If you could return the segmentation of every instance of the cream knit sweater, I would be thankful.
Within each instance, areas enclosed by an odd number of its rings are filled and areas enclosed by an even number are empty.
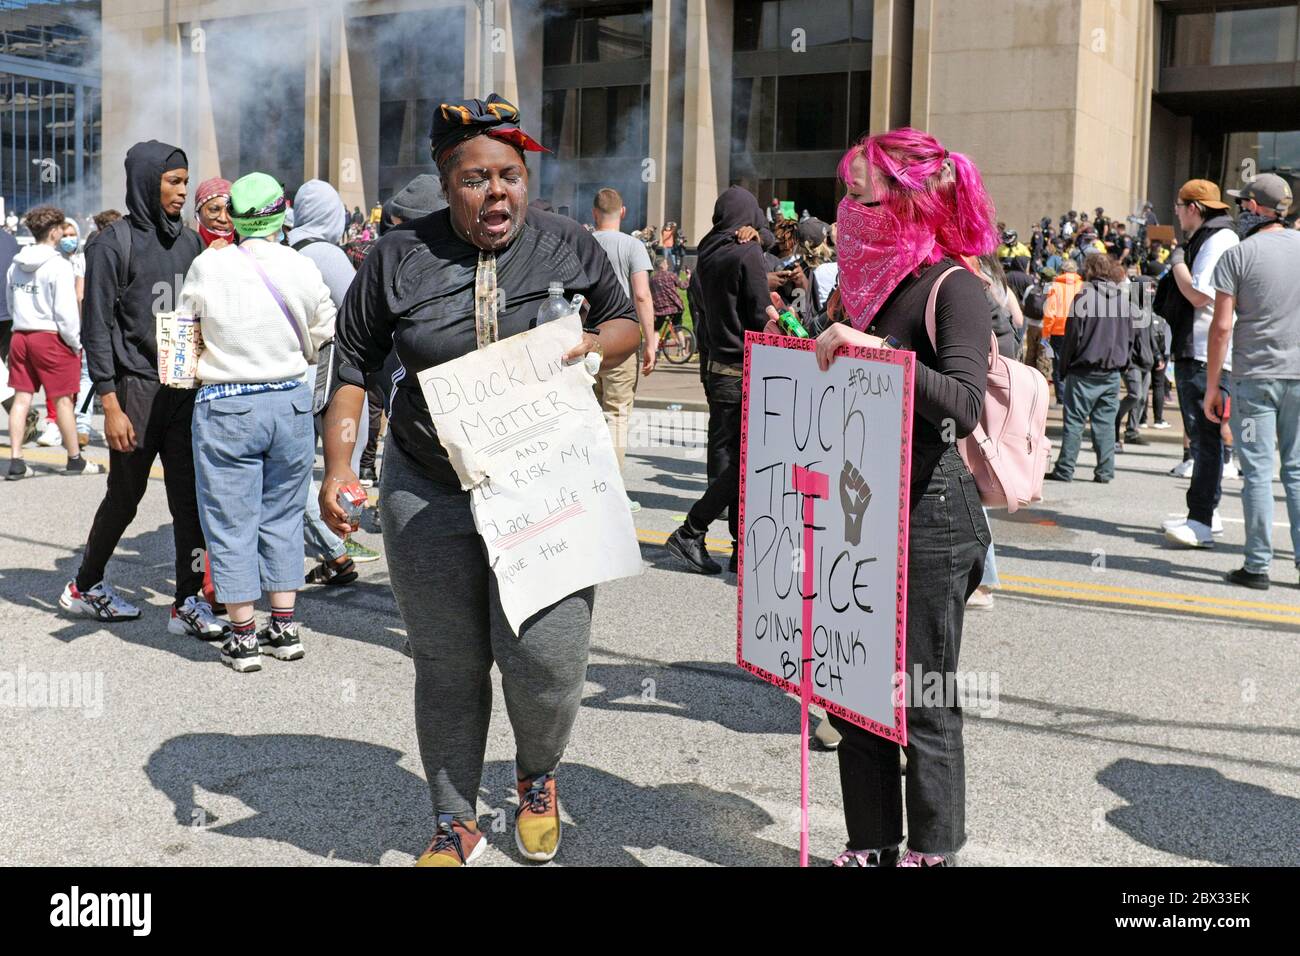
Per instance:
[[[297,336],[246,254],[234,245],[204,251],[193,261],[185,279],[177,311],[200,317],[204,346],[196,373],[203,384],[276,382],[305,377],[309,364],[314,364],[318,347],[333,338],[336,310],[318,267],[307,257],[287,247],[261,240],[246,240],[245,245],[283,297],[301,333],[307,355],[299,345]]]

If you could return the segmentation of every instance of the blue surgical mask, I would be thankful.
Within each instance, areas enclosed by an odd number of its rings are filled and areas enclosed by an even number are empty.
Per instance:
[[[78,244],[76,237],[66,236],[60,239],[58,245],[59,251],[65,255],[70,255],[76,252]]]

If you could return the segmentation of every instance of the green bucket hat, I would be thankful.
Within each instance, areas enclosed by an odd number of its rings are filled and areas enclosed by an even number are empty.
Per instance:
[[[273,235],[280,231],[285,217],[286,203],[283,189],[277,180],[265,173],[255,172],[244,176],[234,182],[230,191],[232,224],[241,237],[259,238]]]

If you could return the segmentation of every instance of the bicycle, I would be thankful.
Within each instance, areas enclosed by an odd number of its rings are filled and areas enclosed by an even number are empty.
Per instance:
[[[659,328],[659,343],[658,354],[663,356],[670,364],[679,365],[689,362],[695,354],[697,344],[693,332],[681,326],[674,327],[670,320],[666,319]]]

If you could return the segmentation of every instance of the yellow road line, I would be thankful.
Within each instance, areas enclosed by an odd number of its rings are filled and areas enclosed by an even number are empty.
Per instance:
[[[1188,595],[1162,591],[1138,589],[1057,579],[1047,579],[1016,575],[1001,575],[1001,579],[1023,584],[1075,590],[1092,591],[1136,597],[1147,597],[1159,599],[1173,598],[1192,603],[1273,611],[1300,615],[1300,605],[1285,605],[1235,599]]]
[[[1048,597],[1063,598],[1079,602],[1123,605],[1139,608],[1162,609],[1214,617],[1296,625],[1300,625],[1300,614],[1272,614],[1188,604],[1177,601],[1161,601],[1064,590],[1005,584],[998,591]],[[1180,594],[1171,596],[1181,598]]]
[[[637,529],[637,537],[640,542],[655,545],[663,545],[669,537],[669,533],[641,529]],[[731,542],[727,540],[711,538],[705,538],[706,548],[715,553],[729,556],[731,552]]]

